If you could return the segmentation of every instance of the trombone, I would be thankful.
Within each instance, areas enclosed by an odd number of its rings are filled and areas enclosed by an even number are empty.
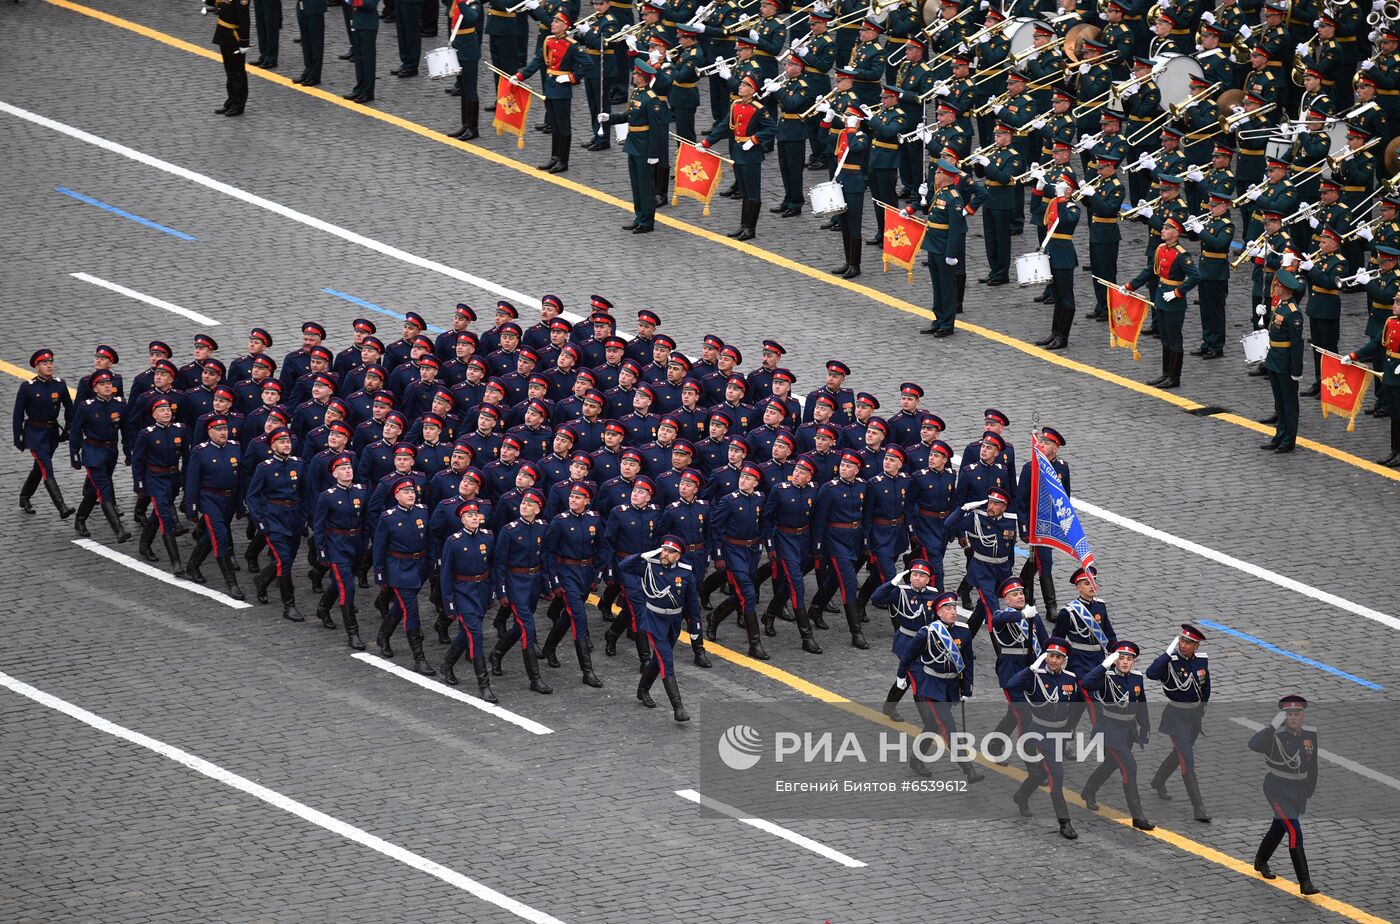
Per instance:
[[[1052,159],[1036,165],[1022,174],[1012,178],[1012,183],[1021,183],[1033,177],[1033,174],[1039,172],[1043,173],[1049,171],[1058,166],[1068,166],[1066,165],[1061,165],[1052,158]]]
[[[935,38],[951,25],[957,22],[974,10],[979,8],[974,4],[970,4],[950,19],[939,18],[919,31],[929,39]]]
[[[1227,133],[1234,133],[1237,126],[1254,116],[1267,114],[1277,107],[1277,103],[1271,102],[1252,111],[1242,111],[1234,113],[1219,120],[1223,131]],[[1243,138],[1249,138],[1253,136],[1245,136],[1245,132],[1253,132],[1260,131],[1260,129],[1246,129],[1238,134]],[[1271,135],[1277,130],[1272,126],[1267,126],[1262,129]]]
[[[1218,81],[1205,88],[1198,93],[1192,95],[1182,102],[1169,104],[1168,111],[1173,119],[1180,120],[1189,109],[1204,101],[1221,86]]]
[[[646,22],[638,21],[607,38],[606,41],[610,43],[625,42],[628,37],[636,37],[640,34],[641,30],[647,27]]]

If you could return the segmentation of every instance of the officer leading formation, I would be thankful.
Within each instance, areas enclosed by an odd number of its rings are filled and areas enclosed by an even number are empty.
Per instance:
[[[275,360],[271,333],[253,327],[243,353],[225,365],[213,336],[197,334],[183,366],[167,341],[149,341],[146,367],[126,383],[116,348],[101,343],[71,397],[48,348],[30,356],[35,375],[17,389],[13,441],[33,462],[18,495],[22,514],[38,515],[32,499],[42,482],[56,511],[85,538],[93,510],[100,510],[118,544],[132,540],[118,498],[118,465],[129,467],[138,555],[167,565],[173,574],[204,585],[212,556],[228,596],[245,599],[240,570],[251,576],[255,601],[266,605],[275,586],[284,620],[303,622],[296,591],[304,573],[321,627],[343,630],[348,647],[364,651],[357,592],[372,590],[378,655],[393,659],[392,637],[402,627],[415,671],[456,686],[459,661],[471,663],[480,697],[492,703],[517,646],[531,691],[553,693],[542,666],[561,668],[560,646],[568,635],[583,686],[604,686],[593,660],[593,625],[603,625],[604,654],[613,658],[624,635],[637,649],[637,700],[650,709],[659,679],[677,721],[687,722],[674,653],[684,634],[696,667],[712,667],[707,647],[734,615],[751,659],[766,660],[780,621],[794,621],[804,655],[819,656],[828,615],[840,615],[851,647],[869,649],[870,605],[888,611],[896,665],[884,712],[891,717],[908,691],[926,731],[945,736],[958,728],[950,705],[973,696],[976,635],[988,629],[995,677],[1009,708],[998,730],[1072,731],[1086,711],[1107,742],[1108,761],[1094,771],[1080,794],[1092,809],[1101,785],[1117,769],[1135,826],[1151,830],[1138,791],[1134,750],[1148,744],[1147,681],[1160,683],[1167,705],[1158,730],[1173,744],[1150,781],[1161,799],[1178,769],[1197,821],[1209,822],[1193,754],[1213,682],[1200,628],[1186,623],[1143,674],[1134,669],[1141,648],[1118,635],[1091,568],[1069,575],[1073,596],[1060,608],[1049,550],[1035,545],[1017,574],[1015,554],[1030,538],[1031,462],[1017,467],[1008,414],[986,408],[980,435],[956,455],[920,384],[905,381],[887,416],[877,395],[849,388],[850,365],[829,358],[823,382],[798,401],[782,343],[763,339],[757,365],[744,374],[742,348],[710,333],[691,360],[650,309],[638,311],[633,335],[620,337],[612,302],[593,294],[587,320],[568,322],[560,296],[543,296],[539,321],[525,328],[513,303],[499,300],[488,327],[463,303],[435,339],[424,316],[409,310],[391,343],[372,319],[354,319],[349,345],[333,351],[324,325],[307,320],[295,348]],[[1077,838],[1065,800],[1065,768],[1048,753],[1032,763],[1014,802],[1026,816],[1037,787],[1047,786],[1062,836]],[[1072,480],[1060,429],[1037,429],[1035,444],[1066,491]],[[68,508],[52,463],[61,447],[84,476],[80,506]],[[1302,858],[1298,821],[1305,796],[1282,794],[1279,825]],[[425,588],[441,660],[430,664],[420,603]],[[1367,360],[1400,326],[1397,316],[1355,358]],[[955,543],[966,559],[959,587],[944,561]],[[965,764],[969,783],[983,775]]]

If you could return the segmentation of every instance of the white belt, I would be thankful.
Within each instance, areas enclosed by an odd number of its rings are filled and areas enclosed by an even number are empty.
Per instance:
[[[1002,564],[1007,562],[1010,556],[994,557],[984,555],[980,553],[974,553],[973,557],[977,560],[987,563],[996,564]]]
[[[1300,771],[1281,771],[1270,765],[1268,769],[1269,775],[1277,779],[1288,781],[1304,781],[1308,779],[1308,774]]]
[[[659,615],[667,615],[665,616],[679,615],[683,613],[683,608],[665,609],[654,606],[649,603],[647,605],[647,609]]]
[[[900,633],[908,636],[913,637],[917,635],[917,631],[908,629],[908,628],[900,625],[899,630]]]

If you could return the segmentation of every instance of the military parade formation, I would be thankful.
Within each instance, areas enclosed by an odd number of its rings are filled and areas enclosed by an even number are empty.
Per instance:
[[[359,591],[368,591],[379,617],[374,640],[378,655],[393,659],[392,638],[401,625],[416,672],[457,686],[457,663],[471,663],[479,697],[494,704],[510,651],[519,648],[530,691],[552,693],[541,666],[560,668],[560,644],[569,636],[582,686],[605,685],[592,660],[599,626],[608,658],[629,637],[637,653],[637,700],[651,709],[658,678],[679,723],[689,719],[677,676],[675,650],[684,632],[694,666],[704,669],[729,615],[740,625],[747,657],[764,662],[780,621],[794,622],[803,655],[823,655],[827,616],[840,617],[851,647],[869,649],[870,606],[888,611],[896,668],[883,711],[898,722],[898,703],[910,692],[924,731],[945,736],[958,729],[950,706],[973,696],[976,636],[986,628],[1007,713],[997,731],[1070,731],[1087,711],[1109,754],[1080,793],[1092,809],[1099,787],[1118,769],[1134,825],[1151,831],[1138,791],[1133,748],[1149,742],[1146,682],[1160,683],[1168,707],[1158,729],[1173,745],[1150,779],[1161,799],[1178,769],[1197,820],[1211,820],[1195,772],[1194,750],[1213,682],[1199,627],[1184,623],[1144,673],[1135,670],[1140,646],[1119,636],[1090,566],[1070,574],[1071,599],[1061,608],[1049,547],[1033,543],[1032,461],[1018,463],[1008,414],[987,407],[976,438],[955,452],[921,385],[906,381],[885,414],[879,396],[850,387],[851,366],[827,358],[824,383],[797,399],[784,345],[765,338],[748,373],[741,346],[709,333],[692,359],[647,308],[623,337],[612,302],[593,294],[587,317],[571,324],[562,297],[546,294],[536,323],[526,326],[512,302],[498,301],[488,327],[463,303],[435,338],[422,314],[409,310],[391,342],[371,319],[355,319],[338,351],[321,323],[303,322],[298,343],[278,361],[268,329],[252,328],[245,352],[226,364],[214,337],[197,334],[184,364],[165,340],[149,341],[146,367],[127,382],[115,347],[102,343],[71,394],[47,348],[29,357],[35,374],[16,393],[12,440],[33,462],[19,493],[19,510],[33,516],[40,483],[57,511],[86,540],[93,510],[100,510],[118,544],[135,538],[139,557],[199,585],[212,557],[227,596],[244,601],[243,571],[258,604],[270,604],[274,586],[283,619],[303,623],[297,585],[309,583],[316,620],[361,652]],[[1077,839],[1065,802],[1063,766],[1047,751],[1014,797],[1024,815],[1037,786],[1047,785],[1062,836]],[[1311,888],[1297,824],[1303,797],[1293,793],[1255,864],[1264,873],[1273,849],[1287,834],[1301,881]],[[1033,451],[1067,495],[1072,481],[1063,431],[1036,428]],[[68,507],[53,461],[63,450],[84,479],[78,508]],[[133,532],[126,529],[116,472],[130,470]],[[441,656],[431,663],[425,645],[425,595]],[[1297,749],[1287,725],[1260,747]],[[944,563],[955,544],[966,559],[961,575]],[[909,767],[925,777],[931,768],[913,756]],[[1018,545],[1031,546],[1017,570]],[[969,783],[982,774],[964,763]]]

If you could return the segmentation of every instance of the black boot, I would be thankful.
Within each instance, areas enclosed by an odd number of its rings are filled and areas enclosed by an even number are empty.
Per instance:
[[[323,627],[329,629],[337,629],[338,627],[332,617],[328,606],[318,606],[316,615]]]
[[[559,163],[559,156],[558,135],[554,133],[551,137],[551,154],[549,162],[539,165],[538,169],[548,172],[553,172],[553,168]]]
[[[557,656],[557,648],[570,624],[569,619],[563,610],[562,602],[556,599],[551,605],[547,614],[552,621],[552,625],[543,645],[542,655],[547,665],[552,668],[559,668],[561,664]]]
[[[170,532],[162,532],[163,543],[174,577],[184,577],[186,573],[182,563],[177,540]]]
[[[795,617],[802,642],[803,651],[813,654],[822,654],[822,649],[815,641],[810,618],[806,611],[796,613]]]
[[[392,658],[394,654],[390,643],[391,637],[398,620],[392,615],[385,615],[381,621],[381,625],[377,634],[376,640],[379,656],[386,658]]]
[[[844,604],[846,618],[851,635],[851,643],[853,647],[864,650],[870,647],[866,640],[861,629],[858,611],[856,605],[852,603]]]
[[[886,700],[881,710],[884,715],[895,722],[903,722],[902,715],[898,712],[897,703],[902,699],[905,694],[905,690],[900,688],[897,684],[892,684],[890,689],[887,693]]]
[[[1304,895],[1317,894],[1319,891],[1311,881],[1305,850],[1302,846],[1289,849],[1290,855],[1298,881],[1300,893]]]
[[[1043,603],[1042,609],[1048,618],[1053,618],[1058,613],[1057,600],[1054,588],[1053,575],[1042,570],[1038,575]]]
[[[706,617],[706,626],[705,637],[712,641],[717,641],[717,630],[723,622],[736,608],[736,597],[727,597]]]
[[[592,669],[591,654],[585,640],[576,638],[574,642],[575,651],[582,674],[582,681],[585,685],[595,688],[600,688],[604,685]]]
[[[842,240],[844,260],[841,265],[832,269],[831,274],[842,277],[847,273],[851,265],[851,245],[850,238],[843,235]]]
[[[268,604],[268,590],[270,586],[277,578],[276,567],[275,563],[270,563],[260,571],[255,578],[255,599],[258,604]],[[190,564],[191,568],[195,567],[195,556],[192,555]]]
[[[703,636],[698,636],[691,643],[693,654],[693,660],[697,667],[707,669],[712,668],[713,664],[709,656],[704,647],[704,641]]]
[[[776,615],[770,607],[764,614],[760,621],[763,635],[771,638],[777,636],[775,625],[776,619]]]
[[[558,141],[558,145],[557,163],[547,171],[550,173],[558,173],[567,172],[569,164],[570,151],[572,138],[569,134],[561,135],[557,131],[554,136]]]
[[[24,512],[31,515],[35,513],[31,500],[32,496],[36,491],[41,479],[41,475],[37,466],[33,466],[21,489],[19,497],[19,508]]]
[[[1165,369],[1164,378],[1158,382],[1156,387],[1167,389],[1179,387],[1180,383],[1181,361],[1185,357],[1182,353],[1164,348],[1164,357],[1163,361]]]
[[[479,695],[486,702],[494,704],[499,703],[499,699],[492,689],[490,682],[490,673],[485,655],[478,653],[472,661],[478,685]]]
[[[197,539],[185,570],[187,578],[198,585],[208,583],[199,569],[211,548],[207,534]]]
[[[304,617],[298,610],[295,604],[295,592],[289,567],[278,577],[279,590],[283,606],[283,618],[295,622],[304,622]]]
[[[422,631],[420,629],[407,632],[408,640],[413,659],[413,670],[422,675],[431,677],[436,676],[436,672],[424,655],[423,644],[424,637]]]
[[[1078,835],[1069,818],[1060,818],[1058,821],[1060,834],[1064,839],[1071,840],[1078,840]]]
[[[848,268],[841,276],[841,278],[848,279],[855,278],[861,275],[862,248],[863,244],[862,240],[858,237],[849,239],[850,255]]]
[[[434,628],[437,638],[438,644],[451,644],[451,639],[448,633],[451,622],[444,614],[440,614],[436,619],[434,623]]]
[[[826,630],[829,628],[824,618],[824,614],[821,606],[814,603],[808,606],[806,613],[807,620],[815,629]]]
[[[464,131],[457,136],[460,140],[466,141],[475,139],[479,136],[478,127],[479,101],[463,102],[463,109]]]
[[[532,646],[525,646],[523,652],[526,671],[530,681],[530,689],[536,693],[549,694],[554,691],[541,679],[538,661]]]
[[[66,519],[74,513],[73,509],[66,505],[59,485],[51,473],[44,481],[45,487],[61,519]]]
[[[356,613],[353,607],[344,603],[340,608],[343,624],[346,634],[348,647],[355,651],[364,651],[366,647],[360,636]]]
[[[676,722],[681,723],[688,722],[690,717],[681,699],[677,679],[673,676],[668,676],[663,679],[663,686],[673,709],[673,715]]]
[[[159,528],[158,524],[154,518],[148,518],[147,522],[142,528],[138,543],[138,553],[145,561],[154,562],[159,560],[152,547],[156,534]]]
[[[1125,785],[1125,797],[1128,805],[1133,826],[1138,829],[1146,831],[1154,830],[1156,826],[1146,819],[1142,806],[1140,796],[1135,782],[1130,787]]]
[[[87,521],[95,504],[95,495],[90,496],[85,492],[77,509],[74,524],[76,534],[82,538],[90,538],[91,534],[87,526]]]
[[[1193,808],[1193,817],[1200,822],[1207,823],[1212,820],[1206,808],[1194,773],[1184,774],[1184,783]]]
[[[1258,848],[1254,860],[1253,867],[1265,880],[1272,880],[1277,878],[1269,864],[1269,860],[1283,837],[1283,831],[1277,830],[1271,826],[1270,830],[1266,833]]]
[[[659,673],[659,662],[655,664],[649,663],[641,675],[636,693],[636,698],[649,709],[656,708],[656,703],[648,693]]]
[[[451,644],[438,671],[445,684],[456,687],[459,683],[453,669],[455,664],[465,651],[465,644],[460,647],[456,644]]]
[[[1159,387],[1169,379],[1171,366],[1170,356],[1170,352],[1164,348],[1162,351],[1161,364],[1161,374],[1155,378],[1145,381],[1146,386]]]
[[[758,619],[756,614],[752,612],[744,613],[744,622],[748,638],[748,656],[756,660],[765,661],[771,659],[762,646]]]
[[[224,554],[219,556],[216,560],[226,584],[226,594],[234,599],[241,601],[246,598],[238,582],[236,574],[232,566],[232,553],[226,550]]]

